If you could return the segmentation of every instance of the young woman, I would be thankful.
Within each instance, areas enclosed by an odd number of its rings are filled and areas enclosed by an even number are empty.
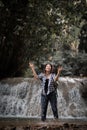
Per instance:
[[[41,120],[44,121],[46,120],[46,116],[48,104],[48,102],[50,102],[54,117],[56,119],[58,118],[57,103],[57,98],[55,89],[54,84],[54,82],[58,80],[60,73],[62,69],[61,65],[60,68],[59,66],[57,72],[56,76],[53,72],[52,74],[52,65],[48,63],[49,64],[46,64],[45,68],[44,73],[40,73],[38,76],[37,74],[34,67],[34,64],[30,63],[29,64],[29,65],[32,70],[33,74],[36,79],[40,79],[42,81],[41,84],[42,89],[41,96]]]

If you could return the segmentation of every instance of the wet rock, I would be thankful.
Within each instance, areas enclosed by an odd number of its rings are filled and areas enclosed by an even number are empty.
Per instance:
[[[79,125],[71,124],[73,125],[67,124],[62,125],[64,126],[56,126],[58,125],[54,126],[42,126],[38,127],[40,126],[36,127],[35,126],[25,127],[17,127],[11,128],[10,126],[8,127],[2,128],[4,127],[0,128],[0,130],[87,130],[87,125]]]

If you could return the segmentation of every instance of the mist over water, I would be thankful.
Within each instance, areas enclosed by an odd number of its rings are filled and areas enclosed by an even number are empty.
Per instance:
[[[41,113],[40,100],[41,90],[40,81],[34,80],[36,79],[26,78],[7,78],[9,79],[2,80],[0,83],[0,117],[22,117],[26,118],[31,117],[35,117],[39,118]],[[83,96],[85,91],[87,91],[87,78],[76,78],[64,77],[60,77],[59,80],[59,85],[57,90],[58,94],[58,99],[57,97],[58,104],[58,108],[59,118],[74,118],[72,119],[81,118],[81,119],[86,118],[87,120],[87,97],[85,97]],[[47,114],[47,117],[53,117],[53,114],[49,103]]]

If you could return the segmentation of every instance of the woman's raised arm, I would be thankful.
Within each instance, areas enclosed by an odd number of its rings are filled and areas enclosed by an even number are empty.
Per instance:
[[[54,80],[57,81],[62,70],[63,69],[62,66],[59,66],[57,72],[57,73]]]
[[[29,63],[29,67],[31,68],[32,72],[33,72],[34,78],[38,79],[38,76],[35,70],[35,68],[33,63]]]

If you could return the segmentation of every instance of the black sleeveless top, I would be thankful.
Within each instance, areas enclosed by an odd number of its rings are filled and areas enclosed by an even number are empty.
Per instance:
[[[46,95],[48,90],[48,85],[49,79],[46,79],[45,82],[45,86],[44,87]]]

